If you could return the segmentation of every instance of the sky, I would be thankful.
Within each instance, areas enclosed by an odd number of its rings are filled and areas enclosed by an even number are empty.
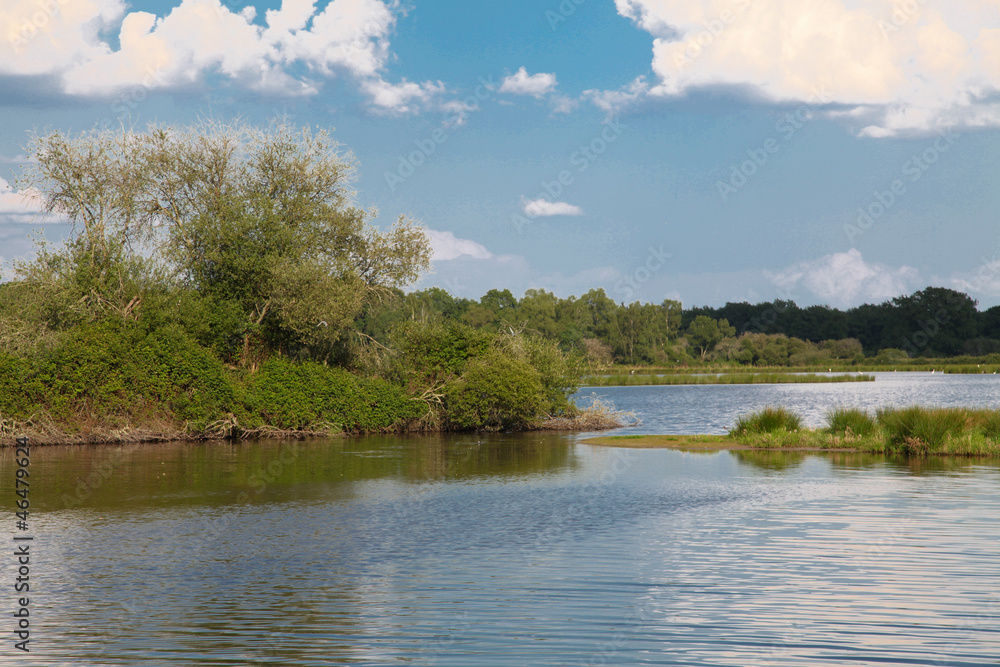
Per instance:
[[[510,0],[500,3],[460,0],[153,0],[1,0],[0,13],[0,263],[31,256],[35,234],[56,241],[70,233],[66,221],[38,216],[38,202],[15,184],[28,132],[81,132],[97,127],[144,127],[151,122],[185,125],[207,117],[261,123],[280,115],[298,125],[327,129],[357,163],[357,204],[377,208],[380,227],[404,214],[426,227],[434,250],[433,269],[412,288],[439,286],[460,297],[478,298],[490,289],[544,289],[566,298],[601,286],[617,302],[680,300],[686,307],[784,299],[848,309],[939,285],[969,293],[984,309],[1000,302],[1000,0]]]

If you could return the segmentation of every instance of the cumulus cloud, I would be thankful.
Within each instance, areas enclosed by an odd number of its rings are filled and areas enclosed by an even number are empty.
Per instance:
[[[880,302],[890,298],[909,293],[919,285],[919,274],[915,268],[904,266],[894,269],[881,264],[865,262],[860,252],[853,248],[844,253],[837,253],[814,260],[800,262],[777,273],[764,272],[773,284],[790,294],[794,294],[799,287],[803,287],[827,303],[838,306],[854,305],[860,302]]]
[[[984,258],[977,269],[973,272],[952,274],[951,282],[954,289],[976,296],[995,297],[1000,295],[1000,261],[996,253],[989,259]]]
[[[456,237],[453,232],[427,229],[425,231],[430,241],[433,261],[448,261],[466,257],[472,259],[483,260],[493,258],[493,254],[484,246],[474,241]]]
[[[122,0],[53,0],[44,4],[33,0],[8,0],[0,10],[0,37],[6,37],[7,54],[0,59],[0,74],[60,76],[64,93],[72,95],[114,95],[131,89],[147,91],[189,85],[209,75],[222,75],[251,90],[286,95],[310,95],[318,91],[316,76],[330,77],[344,74],[355,80],[377,110],[405,113],[433,100],[444,88],[438,83],[387,82],[382,73],[391,56],[389,38],[396,20],[394,0],[332,0],[319,12],[315,0],[283,0],[280,9],[266,11],[261,22],[252,6],[235,12],[217,0],[183,0],[163,16],[141,11],[129,12]],[[114,49],[102,35],[117,32],[118,47]]]
[[[658,80],[648,91],[652,96],[674,96],[704,86],[733,86],[751,90],[769,100],[787,102],[809,102],[847,106],[862,110],[860,133],[878,136],[909,130],[926,130],[936,124],[1000,125],[1000,108],[994,99],[1000,88],[1000,4],[992,0],[953,0],[949,3],[891,2],[884,0],[827,0],[819,4],[793,0],[615,0],[619,13],[653,36],[652,68]],[[828,100],[818,91],[829,91]]]
[[[539,73],[532,75],[527,74],[526,68],[522,66],[515,74],[505,77],[502,81],[498,92],[520,95],[529,95],[539,99],[556,88],[557,83],[555,74],[547,73]]]
[[[551,202],[544,198],[540,198],[533,200],[524,200],[522,203],[524,213],[530,217],[567,216],[573,216],[582,215],[583,211],[580,207],[564,202]]]
[[[31,192],[21,191],[14,191],[11,185],[4,179],[0,177],[0,221],[24,223],[32,221],[40,212],[39,203]]]

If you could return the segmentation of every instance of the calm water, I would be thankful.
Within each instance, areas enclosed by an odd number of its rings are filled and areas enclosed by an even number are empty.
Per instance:
[[[34,448],[32,452],[31,655],[14,656],[9,614],[0,656],[2,664],[45,665],[805,665],[999,665],[1000,652],[1000,467],[993,462],[948,459],[901,460],[861,455],[604,449],[581,444],[577,435],[503,434],[319,441]],[[762,404],[804,405],[820,416],[831,398],[863,406],[877,383],[820,386],[670,387],[599,390],[623,408],[637,408],[651,430],[717,430],[728,425],[713,409],[743,410]],[[977,404],[995,401],[995,385],[980,379],[914,377],[883,383],[892,401],[942,404],[966,390]],[[12,451],[0,452],[0,479],[13,480]],[[0,558],[5,583],[14,581],[12,556]],[[10,584],[4,584],[6,609],[15,606]]]
[[[1000,407],[1000,375],[953,375],[925,372],[873,372],[876,381],[818,384],[740,385],[696,385],[584,388],[579,393],[579,403],[588,403],[584,398],[596,394],[612,401],[621,409],[634,410],[644,423],[621,433],[660,433],[679,434],[700,433],[723,434],[729,429],[740,414],[771,405],[784,405],[802,416],[806,425],[813,427],[825,426],[825,411],[840,406],[865,408],[872,412],[878,407],[918,405],[935,406]]]

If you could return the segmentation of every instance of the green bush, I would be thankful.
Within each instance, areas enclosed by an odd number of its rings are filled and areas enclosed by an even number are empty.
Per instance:
[[[494,349],[483,356],[469,361],[461,378],[450,383],[445,390],[448,421],[453,428],[495,430],[526,428],[545,414],[544,388],[539,373],[526,362]]]
[[[877,427],[875,420],[867,411],[857,408],[837,408],[827,412],[826,417],[829,432],[836,435],[850,435],[867,436],[874,432]]]
[[[391,337],[392,346],[399,351],[393,376],[398,380],[424,386],[461,374],[468,360],[487,352],[495,338],[494,334],[454,322],[446,324],[429,324],[410,320],[394,328]]]
[[[568,397],[580,387],[583,366],[581,357],[571,357],[562,353],[555,342],[533,335],[505,335],[500,338],[498,348],[502,353],[526,363],[537,372],[542,387],[541,394],[541,412],[552,415],[558,415],[573,411],[573,406]]]
[[[215,419],[219,413],[233,408],[234,395],[223,365],[178,327],[167,327],[148,333],[140,325],[107,320],[101,323],[78,327],[55,349],[31,359],[17,360],[16,365],[8,356],[3,374],[10,382],[0,380],[0,403],[9,413],[24,418],[42,408],[57,419],[71,420],[75,414],[98,419],[157,414],[171,416],[181,421],[204,422]]]
[[[333,368],[312,362],[293,362],[281,356],[266,361],[259,370],[246,378],[242,399],[246,408],[245,425],[252,427],[267,425],[283,429],[319,429],[334,425],[346,431],[387,430],[407,421],[421,417],[426,409],[422,404],[406,397],[401,388],[384,381],[359,378],[340,368]]]
[[[756,412],[738,417],[734,427],[728,432],[732,436],[748,434],[754,434],[773,433],[781,431],[795,431],[801,429],[801,418],[784,407],[772,407],[768,406]]]

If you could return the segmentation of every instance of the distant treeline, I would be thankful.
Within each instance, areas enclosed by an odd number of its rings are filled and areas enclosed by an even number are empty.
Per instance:
[[[702,315],[718,320],[725,318],[738,334],[747,333],[781,334],[813,342],[853,338],[858,340],[866,354],[873,355],[882,349],[893,348],[904,350],[911,356],[950,356],[967,355],[978,356],[1000,352],[1000,305],[980,312],[977,308],[977,302],[964,293],[941,287],[928,287],[909,296],[902,296],[877,304],[866,304],[844,311],[825,306],[798,307],[793,301],[776,300],[770,303],[728,303],[720,308],[698,307],[685,310],[682,317],[682,327],[688,326],[697,316]]]
[[[590,362],[630,364],[659,363],[667,364],[714,359],[761,365],[777,365],[821,363],[828,359],[857,360],[864,356],[894,358],[1000,354],[1000,306],[980,312],[975,301],[966,294],[945,288],[929,288],[877,304],[866,304],[844,311],[827,306],[800,307],[790,300],[756,303],[728,303],[724,306],[683,308],[680,302],[668,299],[659,304],[616,303],[601,289],[592,289],[580,297],[560,298],[545,290],[529,289],[520,300],[508,290],[490,290],[479,300],[455,297],[438,287],[402,294],[390,304],[372,309],[356,323],[361,330],[375,340],[385,340],[392,328],[405,320],[434,323],[460,322],[476,329],[530,331],[557,342],[564,352],[581,352]]]

